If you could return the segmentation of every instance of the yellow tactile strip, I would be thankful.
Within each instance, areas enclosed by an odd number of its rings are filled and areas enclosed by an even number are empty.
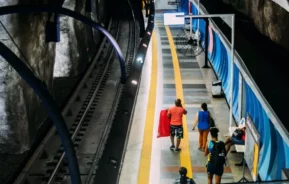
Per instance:
[[[156,101],[157,83],[157,72],[158,68],[157,61],[157,40],[155,30],[152,35],[152,57],[151,78],[149,94],[147,110],[146,117],[145,125],[143,142],[141,155],[139,171],[138,176],[138,184],[149,184],[150,166],[151,159],[153,132],[154,123],[155,105]]]
[[[182,103],[185,108],[185,103],[184,99],[182,81],[180,70],[179,62],[173,38],[170,30],[168,26],[165,26],[166,31],[169,42],[172,58],[174,70],[174,76],[176,92],[176,98],[177,98],[181,99]],[[186,120],[186,116],[183,116],[183,128],[184,136],[181,142],[181,149],[182,149],[180,153],[180,162],[181,166],[186,167],[188,172],[188,177],[192,178],[193,174],[192,169],[192,165],[190,156],[190,152],[188,136],[188,130]]]

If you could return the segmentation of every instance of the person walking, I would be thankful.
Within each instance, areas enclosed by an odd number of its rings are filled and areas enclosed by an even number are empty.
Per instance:
[[[198,125],[199,137],[199,145],[198,149],[201,151],[204,151],[207,142],[207,138],[209,133],[210,127],[210,118],[213,118],[208,110],[207,105],[208,104],[204,103],[202,104],[201,105],[201,111],[199,111],[197,112],[195,121],[194,121],[192,130],[195,130],[196,125]]]
[[[213,178],[215,174],[215,182],[216,184],[220,184],[221,182],[221,178],[223,174],[225,162],[226,162],[226,156],[227,152],[226,151],[224,142],[218,140],[218,134],[219,130],[215,127],[210,129],[211,138],[212,140],[208,143],[206,144],[205,153],[204,151],[205,156],[208,156],[207,164],[208,184],[212,184]]]
[[[180,99],[176,99],[175,102],[175,106],[169,108],[167,115],[170,120],[170,134],[171,144],[172,144],[170,148],[171,150],[180,151],[181,149],[179,148],[181,140],[183,137],[183,126],[182,117],[187,114],[187,112],[182,106],[181,101]],[[178,138],[177,139],[177,143],[175,147],[175,144],[174,137]]]
[[[185,167],[181,167],[179,170],[180,177],[175,180],[174,183],[175,184],[195,184],[194,180],[190,178],[187,177],[187,169]]]

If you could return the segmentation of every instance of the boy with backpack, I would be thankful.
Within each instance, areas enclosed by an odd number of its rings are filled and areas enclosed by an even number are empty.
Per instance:
[[[185,175],[187,175],[187,169],[185,167],[181,167],[179,170],[180,177],[174,181],[174,184],[194,184],[196,183],[192,180],[194,179],[189,178]]]
[[[219,130],[216,128],[211,128],[210,131],[211,136],[212,140],[208,143],[205,149],[205,156],[209,155],[208,157],[207,168],[208,180],[208,184],[212,184],[213,178],[215,174],[215,182],[216,184],[220,184],[221,182],[221,178],[224,170],[224,166],[226,161],[226,151],[224,142],[220,141],[218,141],[218,134]]]

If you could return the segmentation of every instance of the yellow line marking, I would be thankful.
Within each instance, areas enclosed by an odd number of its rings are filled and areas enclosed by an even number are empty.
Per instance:
[[[171,51],[172,58],[174,70],[174,74],[176,91],[176,96],[179,100],[180,98],[185,108],[185,105],[183,93],[182,80],[180,70],[179,61],[177,56],[176,49],[172,36],[171,32],[168,26],[165,26],[166,31],[168,38]],[[186,168],[188,172],[188,177],[192,178],[192,165],[190,157],[190,151],[188,137],[188,130],[186,120],[186,116],[183,116],[183,130],[184,136],[181,142],[181,147],[182,149],[180,153],[180,163],[182,167],[186,167]]]
[[[138,178],[138,184],[148,184],[149,182],[150,168],[151,156],[152,144],[153,134],[154,122],[155,106],[156,100],[157,78],[157,42],[155,30],[152,35],[152,63],[151,78],[149,95],[148,102],[146,118],[144,133],[144,137],[143,142],[141,156]]]

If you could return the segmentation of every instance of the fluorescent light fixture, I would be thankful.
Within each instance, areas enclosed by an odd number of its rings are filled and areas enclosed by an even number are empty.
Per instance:
[[[138,56],[137,61],[142,64],[143,62],[143,58],[139,57]]]
[[[137,85],[137,81],[136,80],[132,80],[132,84]]]

